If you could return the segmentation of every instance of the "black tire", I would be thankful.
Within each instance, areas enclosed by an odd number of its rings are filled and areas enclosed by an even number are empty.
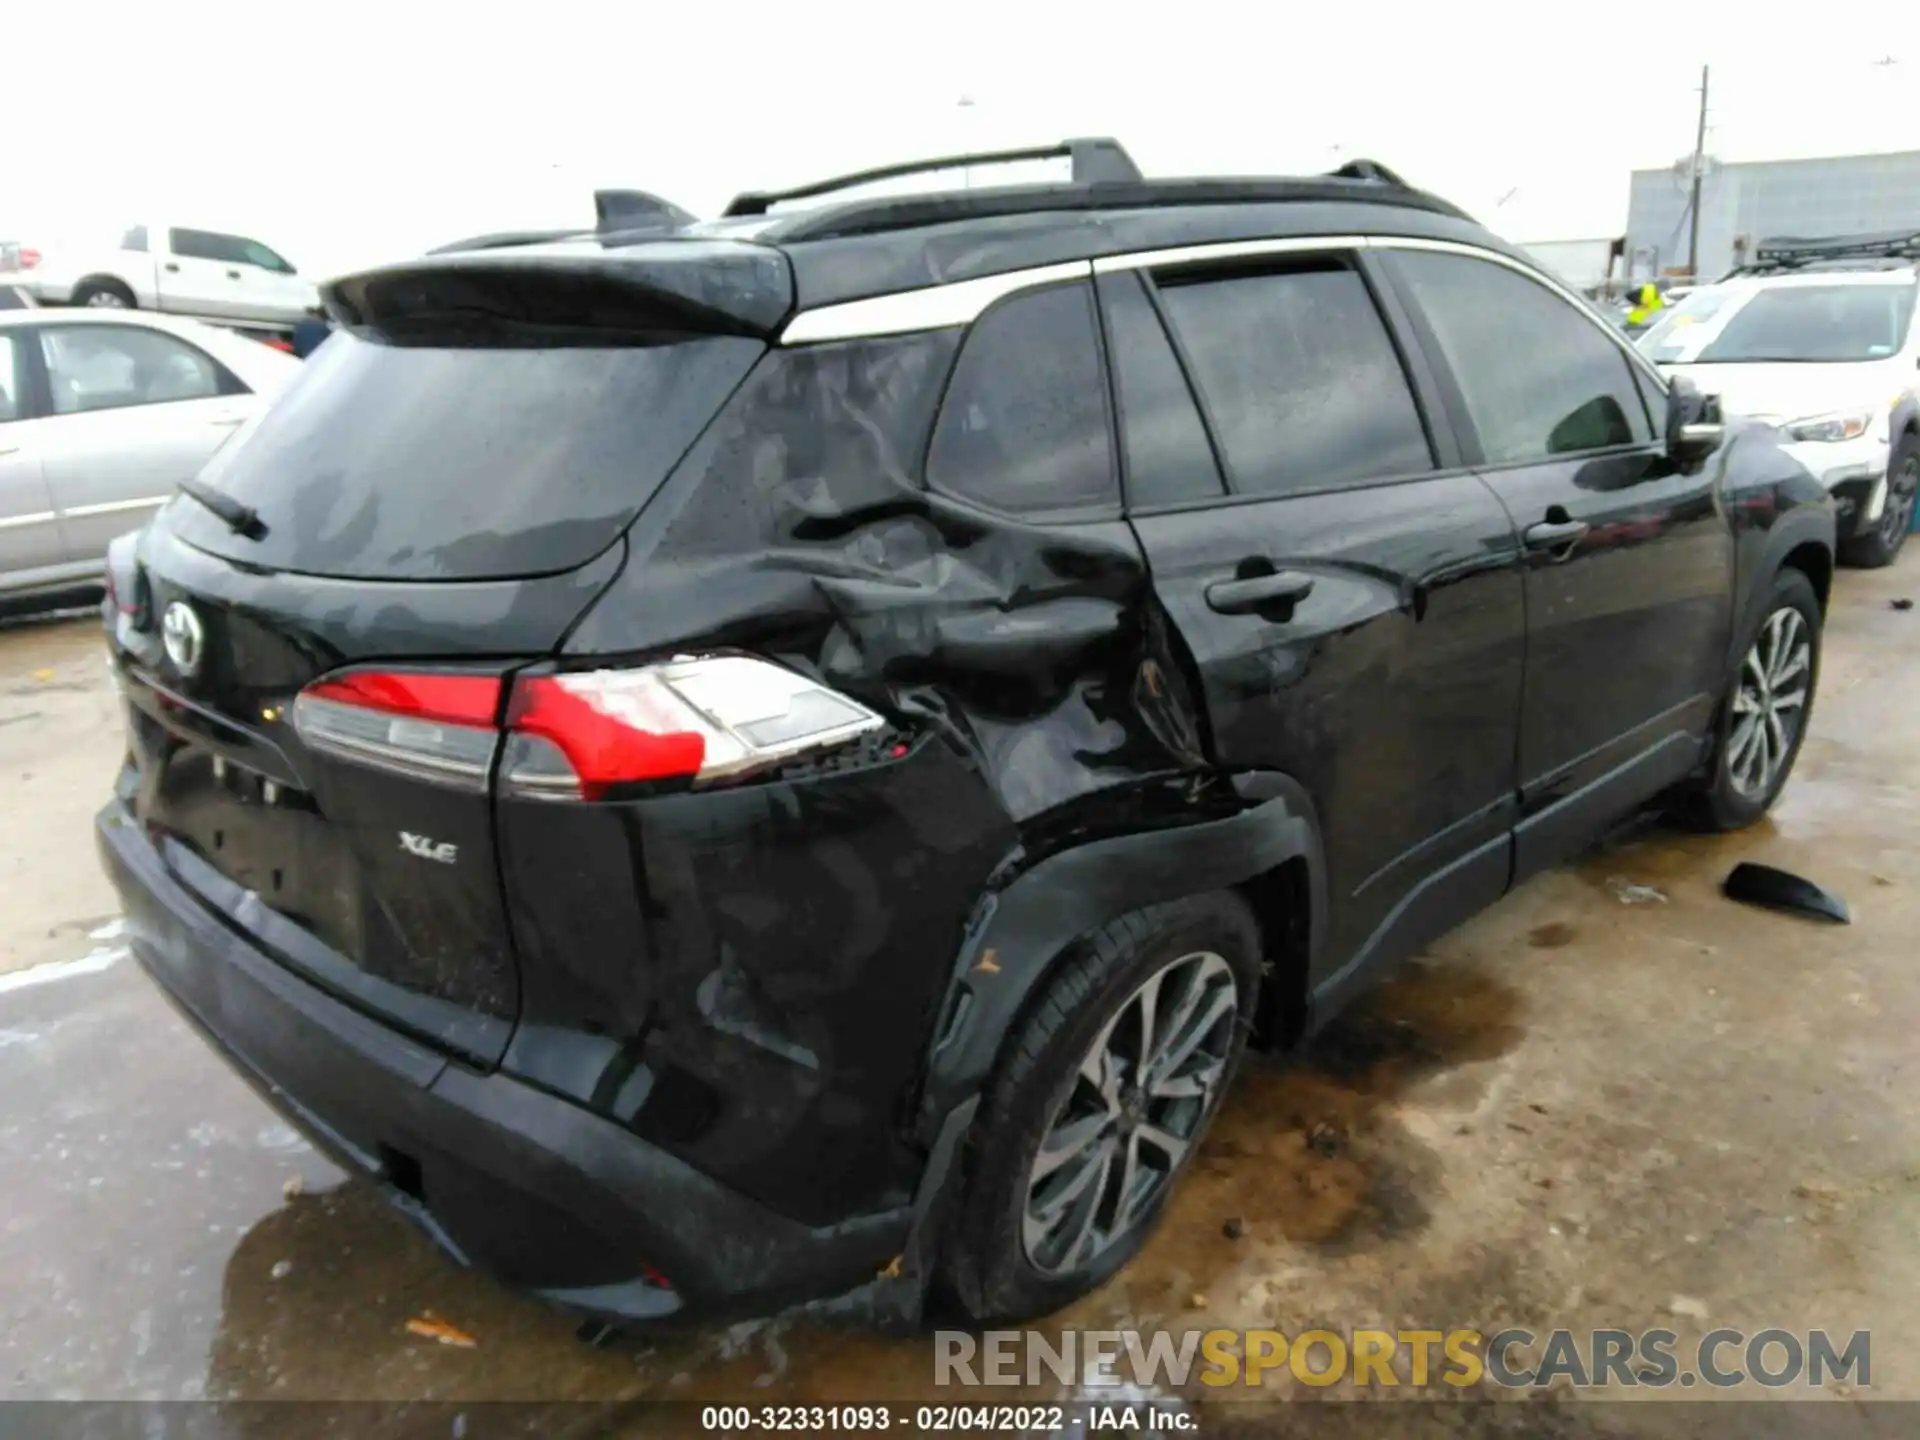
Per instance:
[[[965,1163],[966,1187],[943,1249],[942,1272],[947,1287],[972,1319],[981,1324],[1029,1318],[1054,1311],[1097,1287],[1129,1261],[1145,1241],[1231,1083],[1252,1024],[1261,973],[1259,926],[1246,902],[1224,891],[1133,911],[1086,937],[1063,959],[1007,1042],[975,1123]],[[1134,997],[1150,978],[1165,971],[1174,985],[1204,966],[1212,987],[1196,1014],[1216,1004],[1224,982],[1212,956],[1224,961],[1236,991],[1230,1021],[1223,1010],[1203,1049],[1221,1055],[1220,1077],[1205,1101],[1136,1100],[1134,1119],[1106,1122],[1129,1127],[1114,1143],[1150,1154],[1145,1140],[1132,1140],[1132,1125],[1142,1118],[1181,1130],[1187,1144],[1170,1166],[1142,1158],[1142,1176],[1150,1165],[1158,1189],[1145,1189],[1130,1222],[1079,1263],[1050,1270],[1035,1264],[1025,1237],[1030,1173],[1060,1111],[1089,1095],[1080,1065],[1117,1015],[1138,1033]],[[1104,1174],[1081,1192],[1117,1195]],[[1144,1106],[1191,1105],[1184,1114]]]
[[[1892,564],[1905,544],[1912,525],[1916,491],[1920,486],[1920,438],[1909,430],[1897,440],[1891,454],[1888,472],[1888,493],[1879,519],[1869,530],[1848,540],[1841,548],[1841,559],[1850,565],[1863,568],[1881,568]]]
[[[1730,831],[1751,825],[1770,809],[1790,775],[1810,723],[1818,685],[1822,635],[1822,611],[1809,576],[1796,568],[1784,568],[1775,576],[1758,621],[1744,638],[1734,673],[1720,706],[1714,748],[1706,775],[1689,799],[1685,815],[1699,828],[1712,831]],[[1737,772],[1752,756],[1744,748],[1742,718],[1737,702],[1744,688],[1750,693],[1754,678],[1749,663],[1762,648],[1770,626],[1782,610],[1794,611],[1804,629],[1808,651],[1803,700],[1792,713],[1797,714],[1782,755],[1761,785],[1742,784]],[[1793,691],[1791,678],[1777,688],[1780,697],[1788,697]]]
[[[106,308],[137,309],[137,301],[131,290],[122,282],[109,278],[88,278],[76,285],[70,302],[76,306],[93,306]]]

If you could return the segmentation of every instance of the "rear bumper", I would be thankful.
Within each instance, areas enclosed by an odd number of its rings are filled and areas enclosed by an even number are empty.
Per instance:
[[[796,1301],[838,1295],[867,1283],[902,1250],[911,1224],[908,1210],[853,1217],[827,1228],[809,1228],[735,1192],[613,1123],[501,1073],[472,1070],[370,1019],[276,964],[181,886],[119,798],[97,817],[96,838],[105,869],[123,898],[132,953],[161,989],[212,1046],[276,1108],[344,1166],[375,1181],[393,1202],[453,1255],[571,1309],[628,1320],[662,1320],[679,1315],[762,1313]]]
[[[73,286],[71,280],[66,280],[32,271],[22,271],[0,277],[10,283],[18,284],[43,305],[65,305],[71,300]]]

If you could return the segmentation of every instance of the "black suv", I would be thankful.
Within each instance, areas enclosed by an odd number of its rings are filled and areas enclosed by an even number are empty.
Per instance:
[[[1452,207],[1368,163],[1306,180],[1142,180],[1118,145],[1100,140],[993,159],[1070,156],[1072,181],[785,207],[835,188],[739,197],[719,222],[631,220],[568,238],[508,237],[333,281],[325,298],[338,329],[293,388],[111,562],[111,656],[128,700],[131,753],[98,829],[140,962],[212,1044],[294,1121],[462,1256],[579,1311],[641,1319],[819,1301],[899,1322],[937,1285],[978,1320],[1042,1313],[1100,1283],[1139,1247],[1252,1038],[1281,1046],[1321,1024],[1371,978],[1653,798],[1680,795],[1703,824],[1737,827],[1768,808],[1792,766],[1812,703],[1835,532],[1828,496],[1771,438],[1660,376],[1596,310]]]

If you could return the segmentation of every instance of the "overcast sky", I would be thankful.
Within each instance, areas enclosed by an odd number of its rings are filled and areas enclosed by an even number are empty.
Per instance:
[[[1358,155],[1383,161],[1519,242],[1621,233],[1631,169],[1670,164],[1691,149],[1700,63],[1713,64],[1710,152],[1731,160],[1920,148],[1920,7],[1906,0],[1833,0],[1814,9],[1712,0],[1667,6],[1537,4],[1317,5],[955,3],[591,4],[560,0],[511,5],[349,0],[169,0],[162,10],[70,0],[35,11],[36,60],[8,41],[1,87],[11,119],[0,175],[0,238],[43,238],[146,221],[238,230],[270,243],[313,274],[378,262],[486,229],[589,222],[595,184],[648,188],[705,215],[739,188],[775,186],[914,155],[1115,134],[1151,174],[1314,172]]]

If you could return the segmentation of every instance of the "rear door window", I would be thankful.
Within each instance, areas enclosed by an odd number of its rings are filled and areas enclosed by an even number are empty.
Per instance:
[[[1332,260],[1279,270],[1221,276],[1169,276],[1160,278],[1160,298],[1189,362],[1237,492],[1257,494],[1293,493],[1424,473],[1434,467],[1433,453],[1400,359],[1363,278],[1348,265]]]
[[[1224,492],[1223,480],[1186,377],[1139,275],[1128,273],[1101,276],[1098,283],[1106,324],[1126,461],[1125,483],[1128,506],[1136,508],[1218,499]]]
[[[927,479],[932,486],[996,509],[1019,513],[1070,511],[1118,506],[1118,493],[1090,286],[1074,284],[1016,295],[987,311],[970,330],[953,373],[927,456]]]
[[[1626,354],[1591,318],[1541,283],[1495,262],[1441,252],[1401,251],[1391,257],[1432,329],[1458,385],[1489,464],[1527,463],[1559,455],[1651,442],[1652,428]]]
[[[611,543],[657,489],[764,350],[757,340],[717,336],[649,346],[543,348],[391,345],[341,332],[313,354],[298,380],[211,461],[203,477],[257,510],[268,532],[258,541],[238,537],[198,507],[174,506],[167,522],[199,548],[276,569],[353,578],[482,579],[561,572],[584,564]]]
[[[54,415],[62,415],[201,399],[244,393],[247,388],[226,367],[195,346],[175,336],[136,325],[61,325],[45,327],[40,333]]]
[[[224,243],[227,237],[211,232],[173,227],[168,233],[169,250],[176,256],[213,261],[226,261],[232,258]]]
[[[24,407],[22,401],[22,367],[17,360],[17,338],[0,331],[0,424],[23,417]]]

